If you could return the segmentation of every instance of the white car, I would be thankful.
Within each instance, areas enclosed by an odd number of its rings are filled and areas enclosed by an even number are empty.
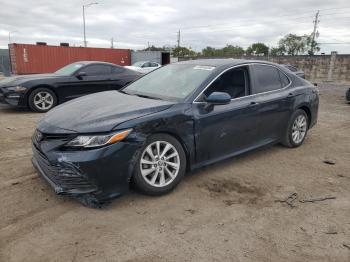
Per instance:
[[[132,70],[137,71],[141,73],[148,73],[152,71],[161,67],[161,65],[155,62],[143,61],[139,61],[130,66],[126,66],[124,67]]]

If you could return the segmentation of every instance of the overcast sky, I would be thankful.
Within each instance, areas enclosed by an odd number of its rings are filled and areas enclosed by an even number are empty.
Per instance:
[[[318,41],[322,43],[334,43],[321,45],[321,52],[328,53],[333,50],[343,53],[350,53],[350,0],[296,0],[292,1],[270,0],[248,0],[242,1],[222,0],[98,0],[99,4],[91,6],[86,10],[86,33],[89,46],[98,47],[110,47],[111,37],[115,38],[115,47],[137,49],[145,48],[149,44],[159,46],[167,45],[172,46],[176,44],[177,30],[181,29],[181,45],[192,48],[198,51],[207,46],[222,47],[228,44],[239,45],[245,48],[254,42],[263,42],[271,46],[276,46],[279,39],[288,33],[305,34],[311,34],[313,27],[313,17],[316,11],[320,10],[319,36]],[[0,48],[6,48],[8,43],[8,34],[10,30],[12,42],[23,43],[34,43],[38,41],[43,41],[53,45],[65,42],[78,46],[83,45],[82,5],[95,1],[67,0],[0,0]]]

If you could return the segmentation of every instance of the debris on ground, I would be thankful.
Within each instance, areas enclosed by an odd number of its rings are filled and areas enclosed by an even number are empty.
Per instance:
[[[350,250],[350,244],[343,244],[343,246]]]
[[[294,202],[297,198],[298,197],[297,193],[293,193],[291,194],[284,200],[275,200],[275,202],[285,203],[292,208],[296,207],[296,204],[295,206]]]
[[[327,234],[338,234],[337,228],[334,226],[330,226],[326,229],[328,230],[324,233]]]
[[[323,163],[330,165],[335,165],[336,163],[334,160],[326,159],[322,161],[324,162]]]
[[[299,200],[299,202],[304,203],[308,203],[308,202],[312,203],[322,201],[336,199],[336,197],[331,196],[329,197],[325,197],[317,198],[309,199]]]
[[[295,201],[298,199],[298,194],[296,193],[291,193],[286,199],[282,200],[275,200],[275,202],[285,203],[292,208],[296,207]],[[305,199],[299,200],[300,203],[313,203],[328,200],[336,199],[336,197],[332,196],[328,196],[326,197],[321,197],[317,198]]]
[[[194,214],[196,213],[196,210],[192,209],[187,209],[184,211],[188,212],[193,215]]]

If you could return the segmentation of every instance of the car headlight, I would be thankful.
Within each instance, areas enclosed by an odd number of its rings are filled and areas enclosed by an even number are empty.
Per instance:
[[[5,89],[7,89],[8,91],[21,92],[19,93],[24,92],[28,89],[27,88],[20,86],[13,86],[9,87],[5,87]]]
[[[120,132],[108,134],[106,135],[84,135],[78,136],[69,142],[65,145],[66,147],[83,148],[90,148],[99,147],[115,143],[124,139],[132,130],[133,129],[129,129]]]

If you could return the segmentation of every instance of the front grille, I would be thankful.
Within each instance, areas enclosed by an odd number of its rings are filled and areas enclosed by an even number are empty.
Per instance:
[[[93,184],[86,179],[80,172],[78,168],[71,164],[65,162],[60,163],[58,162],[54,164],[50,162],[44,154],[37,149],[35,144],[33,148],[33,153],[36,160],[41,169],[46,177],[55,184],[61,187],[65,190],[70,190],[75,189],[79,190],[84,189],[90,189],[97,188]]]
[[[40,132],[38,129],[36,129],[33,135],[33,140],[38,143],[42,141],[59,140],[64,141],[62,142],[68,141],[72,139],[77,136],[74,134],[49,134]]]

